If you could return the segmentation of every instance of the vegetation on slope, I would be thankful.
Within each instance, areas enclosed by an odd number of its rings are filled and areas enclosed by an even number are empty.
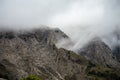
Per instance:
[[[27,77],[20,80],[41,80],[40,77],[33,75],[31,75]]]

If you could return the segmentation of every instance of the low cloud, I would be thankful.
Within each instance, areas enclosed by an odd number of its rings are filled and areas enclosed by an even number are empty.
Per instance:
[[[114,33],[117,29],[117,33],[119,33],[120,29],[120,1],[118,0],[49,0],[51,1],[47,0],[0,0],[0,23],[1,27],[7,28],[18,29],[27,29],[36,27],[40,27],[37,25],[45,25],[55,28],[53,27],[57,27],[59,28],[64,32],[71,37],[73,43],[72,46],[73,47],[69,46],[69,49],[73,50],[77,50],[84,46],[85,45],[91,40],[96,37],[99,37],[107,44],[112,48],[112,46],[119,43],[118,37],[117,39],[114,34]],[[62,47],[63,43],[62,42],[67,43],[65,42],[70,43],[67,41],[60,40],[63,41],[59,43],[62,43],[58,45],[58,47]]]

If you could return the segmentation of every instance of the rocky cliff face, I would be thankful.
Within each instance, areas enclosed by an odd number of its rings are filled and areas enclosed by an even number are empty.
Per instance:
[[[120,61],[120,45],[118,45],[114,47],[113,51],[112,51],[114,56],[115,56],[119,63]]]
[[[42,80],[91,80],[98,79],[105,80],[109,78],[112,80],[119,80],[120,77],[117,73],[120,71],[116,72],[113,69],[103,65],[105,64],[106,65],[115,65],[115,67],[117,63],[116,62],[112,57],[111,51],[110,50],[104,43],[100,42],[96,42],[96,40],[94,44],[87,45],[89,46],[83,49],[85,52],[85,57],[77,54],[71,51],[66,50],[62,48],[58,49],[55,45],[56,42],[62,38],[70,38],[58,29],[55,29],[43,28],[41,29],[37,29],[30,31],[22,31],[18,32],[10,31],[4,31],[0,32],[0,77],[1,79],[14,80],[21,80],[21,79],[30,75],[36,75],[40,77],[41,79]],[[111,71],[115,76],[116,77],[111,77]],[[106,72],[109,72],[109,75],[108,73],[106,78],[106,76],[100,76],[102,75],[106,75]],[[101,63],[101,65],[102,66],[98,66],[97,63]],[[92,62],[93,59],[94,65]],[[103,64],[102,63],[103,61],[105,63]],[[85,58],[86,56],[87,58],[87,59]]]
[[[87,59],[91,61],[95,64],[104,65],[104,66],[113,67],[119,67],[120,63],[119,65],[119,61],[118,63],[115,57],[112,52],[112,51],[102,40],[98,39],[92,39],[94,40],[90,42],[78,52],[87,58]]]
[[[59,39],[64,38],[69,38],[63,32],[58,29],[53,29],[55,30],[49,29],[36,29],[38,30],[26,31],[28,32],[21,31],[23,32],[19,32],[5,31],[0,33],[0,77],[3,78],[11,80],[19,80],[29,75],[35,75],[40,76],[42,80],[63,80],[68,77],[67,76],[71,77],[75,74],[81,75],[77,77],[82,77],[82,73],[83,74],[84,74],[84,70],[86,67],[82,61],[84,61],[84,58],[81,58],[74,53],[75,52],[64,50],[66,49],[57,49],[55,45],[55,44]],[[85,61],[86,63],[86,60]]]

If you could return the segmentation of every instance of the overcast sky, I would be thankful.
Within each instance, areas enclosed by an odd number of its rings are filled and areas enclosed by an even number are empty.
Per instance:
[[[118,19],[120,19],[118,16],[120,12],[119,8],[120,8],[119,4],[120,2],[119,0],[0,0],[0,24],[11,25],[39,25],[41,24],[46,25],[51,24],[55,26],[66,26],[71,24],[72,26],[72,23],[77,24],[91,24],[95,21],[97,20],[98,22],[101,18],[102,19],[105,17],[109,18],[110,17],[114,19],[114,17]]]
[[[10,26],[15,29],[20,28],[24,28],[19,26],[26,26],[26,28],[34,27],[36,25],[46,25],[52,27],[57,27],[64,31],[67,34],[76,42],[75,48],[79,46],[80,45],[84,44],[96,36],[104,37],[106,36],[110,36],[110,34],[116,29],[116,25],[118,28],[120,24],[120,0],[0,0],[0,25],[3,26],[3,25]]]
[[[71,1],[69,0],[0,0],[0,24],[11,25],[38,25],[42,24],[46,25],[47,22],[49,18],[50,17],[62,11],[68,6]]]

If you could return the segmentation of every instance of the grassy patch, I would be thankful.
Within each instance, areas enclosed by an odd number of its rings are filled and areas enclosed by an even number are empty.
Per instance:
[[[40,77],[33,75],[31,75],[27,77],[20,80],[41,80]]]

